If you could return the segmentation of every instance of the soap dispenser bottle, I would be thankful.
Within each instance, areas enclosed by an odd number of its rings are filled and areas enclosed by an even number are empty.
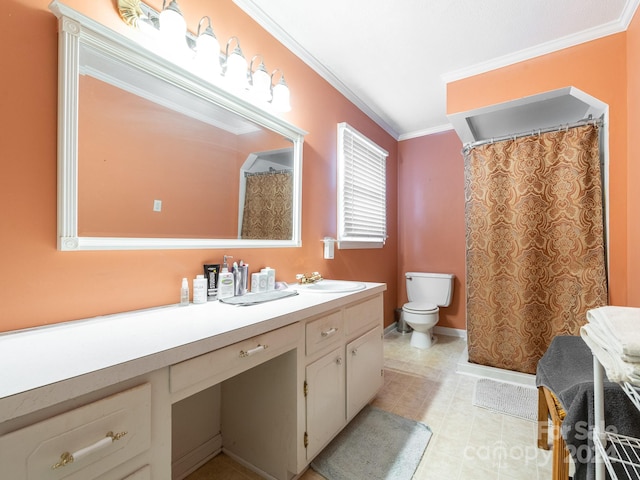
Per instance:
[[[233,258],[226,255],[225,254],[222,270],[218,278],[218,299],[222,299],[232,297],[235,295],[234,274],[230,272],[228,267],[227,258]]]

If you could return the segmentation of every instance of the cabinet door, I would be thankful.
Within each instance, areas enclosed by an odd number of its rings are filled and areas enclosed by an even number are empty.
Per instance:
[[[382,328],[378,326],[346,345],[347,371],[347,420],[351,419],[372,399],[383,384],[383,359]]]
[[[342,348],[338,348],[306,367],[307,393],[306,397],[307,411],[307,432],[308,438],[307,459],[312,459],[320,450],[345,424],[345,368]]]

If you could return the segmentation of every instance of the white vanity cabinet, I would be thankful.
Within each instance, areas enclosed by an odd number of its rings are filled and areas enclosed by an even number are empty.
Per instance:
[[[306,361],[304,391],[306,402],[306,430],[304,436],[307,461],[311,461],[332,438],[372,399],[383,384],[383,354],[382,337],[383,333],[382,294],[346,307],[338,311],[306,322]]]
[[[256,307],[236,307],[217,302],[185,307],[173,306],[79,321],[43,328],[0,335],[0,364],[12,366],[3,371],[0,394],[0,477],[15,480],[179,480],[222,451],[267,478],[287,480],[297,477],[358,411],[372,399],[382,384],[383,284],[368,283],[364,290],[345,294],[302,294]],[[66,454],[73,455],[74,461],[52,469]]]

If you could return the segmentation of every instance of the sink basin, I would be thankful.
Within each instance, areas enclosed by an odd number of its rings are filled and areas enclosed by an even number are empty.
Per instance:
[[[327,293],[339,293],[357,291],[367,288],[365,284],[361,282],[337,280],[330,280],[324,279],[315,284],[301,285],[297,286],[300,292],[308,291],[306,292]]]

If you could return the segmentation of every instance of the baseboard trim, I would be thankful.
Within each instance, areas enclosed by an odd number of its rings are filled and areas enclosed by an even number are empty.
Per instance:
[[[436,334],[455,337],[462,338],[466,340],[467,337],[466,330],[447,327],[435,326],[433,331]],[[388,326],[383,330],[385,335],[389,333],[397,330],[397,322],[394,322]]]
[[[433,330],[435,334],[438,334],[447,336],[451,336],[465,339],[466,341],[467,335],[466,330],[462,329],[457,329],[449,327],[438,326],[436,325]]]
[[[394,322],[385,328],[384,329],[383,334],[385,334],[385,335],[397,329],[397,322]]]
[[[274,477],[268,473],[263,471],[245,460],[237,455],[233,452],[223,447],[223,452],[228,456],[235,461],[240,464],[267,480],[279,480]]]
[[[222,435],[218,434],[181,458],[172,463],[172,478],[176,480],[182,480],[217,455],[222,451]]]

